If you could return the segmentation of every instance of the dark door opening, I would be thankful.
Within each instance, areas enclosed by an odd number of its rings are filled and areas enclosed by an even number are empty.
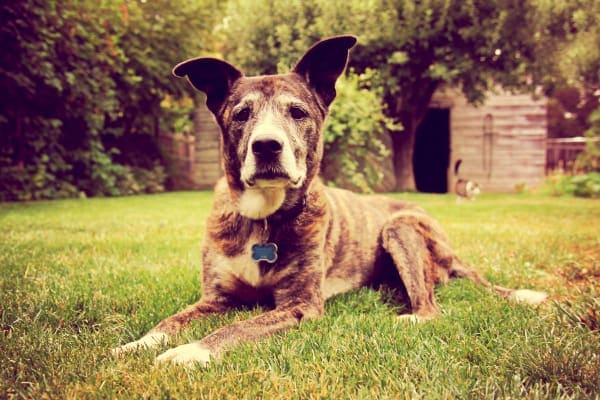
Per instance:
[[[450,109],[444,109],[430,108],[425,117],[417,129],[416,133],[413,160],[415,182],[417,190],[422,192],[439,193],[446,193],[448,190],[448,171],[450,156]]]

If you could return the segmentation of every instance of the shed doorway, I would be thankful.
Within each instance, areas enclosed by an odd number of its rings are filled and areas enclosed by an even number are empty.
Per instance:
[[[437,193],[448,193],[448,170],[450,158],[450,109],[446,108],[430,108],[421,123],[417,129],[416,133],[413,157],[414,177],[417,190],[422,192]]]

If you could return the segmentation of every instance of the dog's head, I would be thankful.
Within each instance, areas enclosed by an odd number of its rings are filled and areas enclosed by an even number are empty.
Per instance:
[[[172,71],[177,77],[187,76],[193,86],[206,94],[208,107],[216,117],[222,132],[223,164],[229,186],[236,196],[241,214],[253,219],[265,218],[279,210],[294,207],[319,171],[323,150],[321,131],[329,106],[335,97],[335,82],[346,67],[349,49],[357,42],[354,36],[337,36],[318,42],[304,54],[290,73],[281,75],[246,77],[237,68],[221,60],[210,58],[195,58],[178,64]]]

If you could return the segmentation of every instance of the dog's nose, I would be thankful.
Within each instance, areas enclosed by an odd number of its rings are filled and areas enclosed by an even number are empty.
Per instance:
[[[252,144],[252,151],[256,157],[263,159],[271,159],[275,157],[282,152],[283,142],[279,139],[275,137],[266,135],[255,138]]]

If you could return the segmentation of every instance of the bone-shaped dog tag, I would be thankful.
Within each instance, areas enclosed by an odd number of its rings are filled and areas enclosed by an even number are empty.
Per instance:
[[[257,262],[262,261],[266,261],[269,263],[274,263],[277,259],[278,254],[277,253],[278,248],[276,244],[272,243],[267,243],[265,244],[254,244],[252,247],[252,259]]]

